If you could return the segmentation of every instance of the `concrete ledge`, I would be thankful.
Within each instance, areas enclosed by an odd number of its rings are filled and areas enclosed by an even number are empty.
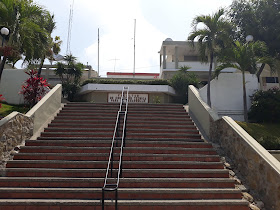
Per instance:
[[[1,126],[8,122],[19,114],[21,113],[15,111],[9,114],[9,115],[5,117],[0,120],[0,126]]]
[[[192,85],[190,85],[188,90],[189,104],[189,113],[192,118],[197,125],[199,127],[202,134],[206,139],[209,139],[210,135],[210,124],[211,120],[209,119],[217,120],[221,118],[203,101],[199,94],[198,90]]]
[[[34,125],[33,134],[35,134],[40,128],[56,111],[61,108],[61,99],[62,85],[58,84],[33,107],[26,115],[28,117],[34,117]]]
[[[143,92],[152,93],[165,93],[171,95],[176,95],[176,93],[174,89],[171,86],[167,85],[145,85],[127,84],[87,84],[83,86],[80,92],[80,94],[84,94],[95,91],[104,92],[104,91],[117,92],[121,92],[123,87],[124,86],[129,87],[129,91],[132,92],[139,93]]]

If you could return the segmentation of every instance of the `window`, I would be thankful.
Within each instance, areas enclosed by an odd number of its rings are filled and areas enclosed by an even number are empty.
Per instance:
[[[265,77],[266,83],[278,83],[279,81],[278,82],[278,77],[266,77],[266,79]]]
[[[197,56],[186,56],[185,54],[184,59],[184,61],[199,61],[199,57]]]

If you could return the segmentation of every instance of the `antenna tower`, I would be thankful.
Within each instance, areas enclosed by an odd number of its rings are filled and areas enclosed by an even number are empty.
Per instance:
[[[70,43],[71,45],[71,36],[72,28],[73,16],[74,0],[73,1],[71,6],[70,4],[70,8],[69,21],[68,30],[67,45],[66,53],[67,55],[71,54]]]

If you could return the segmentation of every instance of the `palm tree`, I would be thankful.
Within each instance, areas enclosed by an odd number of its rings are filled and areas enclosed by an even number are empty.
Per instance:
[[[9,40],[7,45],[12,47],[18,49],[19,53],[25,56],[25,62],[29,62],[33,60],[39,60],[45,52],[50,40],[50,33],[41,25],[42,21],[48,14],[48,12],[37,5],[31,0],[0,0],[0,24],[10,29]],[[0,81],[3,70],[5,64],[8,56],[4,56],[0,65]]]
[[[69,55],[64,56],[63,62],[58,62],[57,65],[57,69],[55,69],[55,74],[58,75],[62,83],[62,93],[65,98],[66,96],[68,100],[71,101],[73,100],[80,87],[80,80],[84,69],[84,65],[81,63],[77,62],[77,58],[71,54]]]
[[[40,65],[38,69],[38,77],[40,77],[42,68],[45,60],[47,57],[50,62],[54,61],[53,54],[57,54],[56,55],[60,52],[61,48],[60,48],[62,41],[61,41],[59,36],[56,36],[54,39],[50,37],[49,41],[48,39],[48,44],[42,53],[42,57],[40,59]],[[49,34],[53,34],[52,33],[55,28],[55,24],[56,24],[54,20],[54,15],[50,15],[48,12],[45,17],[44,15],[43,18],[45,19],[41,20],[44,22],[44,27]]]
[[[232,47],[233,48],[228,48],[227,52],[222,60],[222,63],[218,66],[217,67],[215,71],[215,75],[218,76],[223,69],[231,67],[231,68],[235,68],[241,71],[242,73],[243,95],[243,100],[244,118],[245,122],[248,122],[247,102],[246,89],[245,72],[256,73],[259,69],[258,64],[263,63],[269,63],[271,59],[270,58],[266,56],[267,51],[267,47],[264,42],[259,42],[261,41],[247,43],[243,44],[238,41],[236,41]]]
[[[210,87],[210,83],[212,78],[212,71],[214,58],[220,50],[220,49],[224,48],[227,44],[231,42],[230,35],[232,32],[232,25],[223,16],[225,12],[224,9],[220,9],[219,11],[212,15],[203,15],[195,17],[192,23],[193,28],[194,28],[190,35],[189,34],[188,40],[192,41],[194,48],[195,46],[193,41],[198,40],[198,48],[202,62],[210,63],[208,76],[207,97],[207,104],[211,107]],[[198,28],[198,25],[202,25],[205,26],[201,29]]]

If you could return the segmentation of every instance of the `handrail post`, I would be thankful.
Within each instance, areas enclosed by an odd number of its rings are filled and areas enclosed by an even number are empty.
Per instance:
[[[119,209],[118,208],[118,188],[116,188],[115,195],[115,210]]]
[[[104,189],[102,187],[102,210],[104,210],[105,206],[104,208]]]

